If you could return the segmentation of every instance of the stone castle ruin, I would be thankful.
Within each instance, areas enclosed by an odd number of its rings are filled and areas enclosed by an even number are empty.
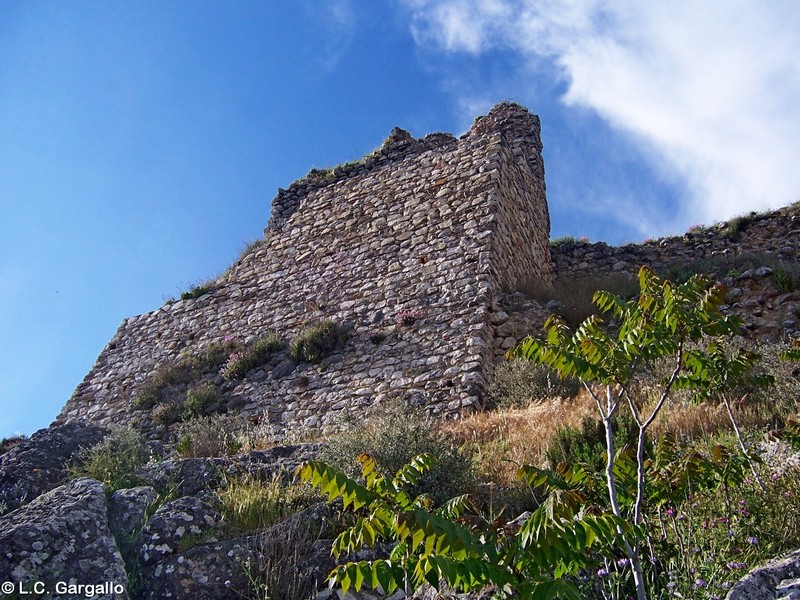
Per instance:
[[[463,137],[434,134],[418,140],[396,128],[382,147],[359,162],[312,173],[276,195],[264,239],[252,245],[220,278],[153,312],[125,320],[52,425],[0,452],[0,582],[30,594],[34,582],[110,583],[123,589],[114,598],[235,599],[269,591],[283,597],[311,597],[335,564],[330,552],[330,511],[316,503],[265,530],[230,528],[215,494],[235,478],[288,478],[302,462],[319,457],[321,443],[291,443],[295,433],[325,432],[385,401],[402,398],[445,418],[485,407],[496,360],[523,336],[534,331],[566,296],[573,302],[587,283],[632,279],[643,263],[677,279],[699,271],[727,285],[728,311],[744,319],[743,336],[764,341],[800,339],[800,202],[766,214],[753,213],[678,236],[617,247],[569,238],[550,241],[538,118],[518,105],[502,103],[477,120]],[[226,412],[255,419],[276,445],[225,457],[159,456],[181,421],[203,426],[193,417]],[[80,477],[68,481],[71,464],[108,437],[113,425],[132,425],[147,437],[155,458],[114,491],[96,479]],[[747,576],[732,588],[728,598],[778,597],[800,570],[798,553]],[[261,580],[273,568],[279,579]],[[310,591],[291,594],[297,583]],[[329,591],[316,596],[320,600],[337,596]]]
[[[160,369],[231,337],[247,342],[273,331],[288,342],[309,325],[327,319],[348,330],[347,341],[318,365],[292,359],[284,351],[235,382],[225,382],[225,394],[246,415],[266,420],[278,432],[327,428],[346,415],[361,415],[368,406],[398,396],[423,406],[432,414],[453,415],[479,408],[497,351],[508,341],[496,329],[497,296],[533,277],[547,285],[552,281],[548,215],[538,118],[519,105],[503,102],[482,117],[460,138],[437,133],[418,140],[395,128],[380,148],[361,161],[326,171],[315,171],[276,195],[264,240],[253,245],[203,296],[167,304],[150,313],[126,319],[61,412],[56,422],[82,417],[100,425],[139,423],[147,414],[132,401]]]

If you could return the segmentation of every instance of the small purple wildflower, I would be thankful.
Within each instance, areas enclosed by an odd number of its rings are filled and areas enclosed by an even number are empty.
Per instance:
[[[759,538],[754,536],[750,536],[747,538],[747,542],[752,545],[756,545],[759,544]]]
[[[707,583],[704,579],[700,578],[697,578],[694,583],[694,588],[703,588],[707,587]]]
[[[599,570],[598,568],[597,575],[599,577],[603,577],[608,575],[610,573],[604,568],[600,568]]]
[[[619,559],[616,564],[620,567],[624,567],[628,565],[629,563],[629,559],[625,558],[621,558],[623,559]]]

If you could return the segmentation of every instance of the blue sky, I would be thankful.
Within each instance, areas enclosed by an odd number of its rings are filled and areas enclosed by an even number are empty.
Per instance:
[[[475,117],[505,98],[520,102],[541,116],[553,237],[570,234],[617,243],[682,232],[689,226],[800,200],[800,4],[793,2],[670,2],[669,6],[621,0],[440,0],[299,0],[295,2],[194,1],[130,2],[3,0],[0,22],[0,301],[0,437],[48,425],[125,317],[153,310],[194,283],[221,273],[248,242],[261,236],[274,194],[310,170],[356,159],[378,146],[395,125],[421,136],[434,131],[464,132]]]

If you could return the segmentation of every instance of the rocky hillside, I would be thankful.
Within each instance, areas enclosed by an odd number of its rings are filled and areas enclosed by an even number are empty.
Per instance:
[[[728,289],[727,313],[741,317],[745,326],[742,335],[748,339],[775,342],[800,337],[800,203],[774,211],[746,215],[708,227],[696,226],[683,235],[618,246],[572,238],[562,238],[551,241],[552,268],[555,278],[553,291],[535,280],[526,282],[497,299],[493,319],[497,326],[495,338],[495,354],[498,359],[524,336],[537,331],[550,313],[561,313],[575,324],[592,311],[591,296],[596,289],[607,289],[623,295],[634,293],[637,288],[635,277],[641,265],[650,265],[662,276],[681,282],[693,274],[703,273],[713,280],[722,282]]]
[[[240,498],[258,488],[246,487],[248,481],[274,482],[286,490],[296,465],[319,454],[318,444],[303,444],[252,450],[233,444],[209,452],[231,455],[202,458],[203,448],[193,447],[187,459],[177,424],[143,447],[89,422],[71,421],[38,432],[0,456],[0,581],[14,582],[5,597],[22,597],[42,581],[48,598],[85,598],[87,589],[57,587],[59,581],[106,586],[92,589],[97,598],[231,599],[268,597],[307,598],[323,586],[323,578],[334,564],[330,556],[332,509],[300,494],[293,496],[291,510],[276,512],[275,522],[249,521],[233,514],[225,490],[235,486]],[[572,239],[555,240],[551,245],[554,288],[524,281],[495,298],[490,309],[496,358],[530,332],[538,329],[549,312],[561,312],[571,319],[583,314],[591,290],[609,286],[622,293],[631,291],[631,279],[641,264],[650,264],[662,274],[681,280],[698,271],[728,286],[728,309],[745,320],[744,337],[768,341],[800,337],[800,206],[794,205],[777,211],[748,216],[705,228],[694,228],[683,236],[618,247]],[[126,475],[120,462],[105,484],[69,468],[91,448],[104,448],[107,457],[123,449],[147,464]],[[750,578],[773,597],[776,583],[763,582],[773,575],[754,574]],[[794,574],[795,562],[765,573]],[[744,597],[765,597],[745,587]]]

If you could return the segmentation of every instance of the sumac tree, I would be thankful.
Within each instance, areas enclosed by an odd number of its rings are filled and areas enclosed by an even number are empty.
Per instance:
[[[573,333],[559,316],[551,316],[546,323],[547,335],[545,339],[529,337],[507,353],[507,358],[523,358],[548,365],[563,377],[577,377],[595,402],[605,429],[607,458],[605,471],[609,500],[613,514],[622,519],[614,472],[615,451],[613,437],[613,418],[622,405],[628,407],[639,430],[636,451],[636,498],[633,508],[632,522],[634,526],[642,524],[645,493],[645,447],[648,430],[664,406],[681,375],[689,372],[687,359],[689,346],[709,337],[733,335],[741,328],[740,320],[722,313],[726,292],[724,287],[699,274],[680,284],[660,279],[652,269],[643,266],[638,273],[639,295],[635,299],[627,300],[605,291],[597,291],[592,299],[609,321],[598,315],[589,316]],[[669,361],[669,373],[655,397],[636,397],[633,384],[638,374],[652,369],[656,361]],[[643,600],[647,598],[638,544],[625,540],[625,550],[631,562],[638,599]]]
[[[522,598],[540,599],[567,598],[578,600],[582,597],[571,576],[593,563],[597,552],[609,553],[620,544],[620,532],[630,536],[633,530],[624,520],[607,513],[586,511],[582,503],[581,484],[586,475],[578,471],[557,474],[529,467],[523,467],[518,475],[530,485],[548,492],[547,500],[535,511],[513,526],[500,520],[490,521],[470,510],[469,496],[457,496],[434,511],[427,496],[411,497],[406,493],[435,462],[433,456],[422,454],[403,466],[391,480],[378,475],[375,462],[369,455],[361,455],[363,484],[321,462],[308,462],[298,468],[298,477],[317,488],[331,500],[342,499],[344,508],[358,514],[357,522],[337,536],[331,551],[336,558],[382,542],[392,546],[388,558],[342,564],[330,572],[329,581],[332,588],[341,587],[343,592],[368,586],[390,594],[399,588],[409,594],[426,582],[438,589],[443,583],[457,591],[469,591],[493,585],[501,595],[517,594]]]

